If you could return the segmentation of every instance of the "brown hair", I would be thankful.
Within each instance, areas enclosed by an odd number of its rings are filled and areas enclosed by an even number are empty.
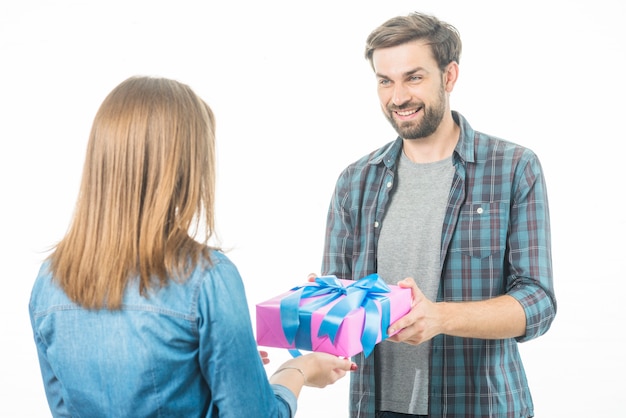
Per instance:
[[[79,195],[72,221],[67,233],[50,256],[52,274],[70,298],[86,308],[120,309],[127,282],[138,276],[140,292],[144,295],[149,287],[165,285],[170,278],[185,279],[198,262],[210,262],[208,241],[214,234],[215,160],[215,119],[210,107],[186,85],[165,78],[131,77],[114,88],[102,103],[94,119],[87,149]],[[201,230],[204,234],[199,241],[195,238]]]
[[[462,47],[460,35],[455,27],[432,16],[416,12],[405,16],[399,16],[390,19],[371,32],[366,41],[365,57],[373,68],[373,54],[376,49],[392,47],[416,40],[425,40],[430,44],[435,58],[441,71],[452,61],[459,63]]]

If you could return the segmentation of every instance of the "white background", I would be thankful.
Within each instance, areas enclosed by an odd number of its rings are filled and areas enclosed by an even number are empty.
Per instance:
[[[551,206],[555,281],[559,312],[551,330],[542,338],[521,345],[538,417],[614,417],[623,412],[626,368],[623,344],[624,255],[626,226],[624,214],[624,127],[625,3],[618,1],[343,1],[289,2],[267,1],[69,1],[3,1],[0,7],[0,190],[0,230],[2,281],[0,296],[0,417],[49,417],[27,312],[30,288],[46,250],[64,235],[75,201],[89,129],[98,106],[112,87],[133,74],[171,77],[190,85],[215,111],[218,123],[218,232],[244,277],[252,316],[254,304],[303,282],[307,273],[319,271],[327,205],[339,170],[360,156],[396,137],[378,107],[373,75],[363,56],[364,40],[373,28],[392,16],[418,10],[433,13],[457,26],[464,42],[460,78],[451,99],[453,108],[466,116],[473,128],[526,145],[538,154],[544,166]],[[299,417],[347,417],[347,378],[324,390],[305,388],[300,400]],[[269,350],[273,362],[266,368],[269,374],[288,356],[283,350]]]

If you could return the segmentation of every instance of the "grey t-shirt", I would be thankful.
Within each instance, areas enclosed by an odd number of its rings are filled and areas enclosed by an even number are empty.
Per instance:
[[[436,300],[441,273],[440,251],[443,221],[454,171],[451,157],[437,162],[421,164],[413,163],[402,153],[399,163],[395,186],[388,209],[383,220],[378,245],[378,275],[389,284],[394,284],[407,277],[413,277],[424,295],[431,300]],[[429,342],[417,345],[384,341],[375,347],[376,363],[376,409],[411,414],[428,414]]]

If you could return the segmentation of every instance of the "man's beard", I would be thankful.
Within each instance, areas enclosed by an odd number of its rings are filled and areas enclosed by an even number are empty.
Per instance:
[[[419,139],[427,137],[433,134],[439,126],[445,114],[446,109],[445,102],[445,92],[442,87],[439,92],[439,100],[429,107],[427,107],[421,102],[421,107],[424,113],[421,121],[417,122],[398,122],[393,118],[394,111],[400,111],[407,108],[413,108],[417,107],[413,102],[394,109],[387,108],[387,112],[383,112],[400,137],[404,139],[411,140]]]

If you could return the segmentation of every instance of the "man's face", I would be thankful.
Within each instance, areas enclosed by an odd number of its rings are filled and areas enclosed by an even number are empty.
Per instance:
[[[448,108],[448,99],[443,81],[443,76],[432,54],[431,48],[423,41],[418,40],[397,46],[375,50],[373,54],[373,63],[377,79],[379,98],[383,112],[401,138],[410,140],[424,138],[433,134],[437,129]]]

